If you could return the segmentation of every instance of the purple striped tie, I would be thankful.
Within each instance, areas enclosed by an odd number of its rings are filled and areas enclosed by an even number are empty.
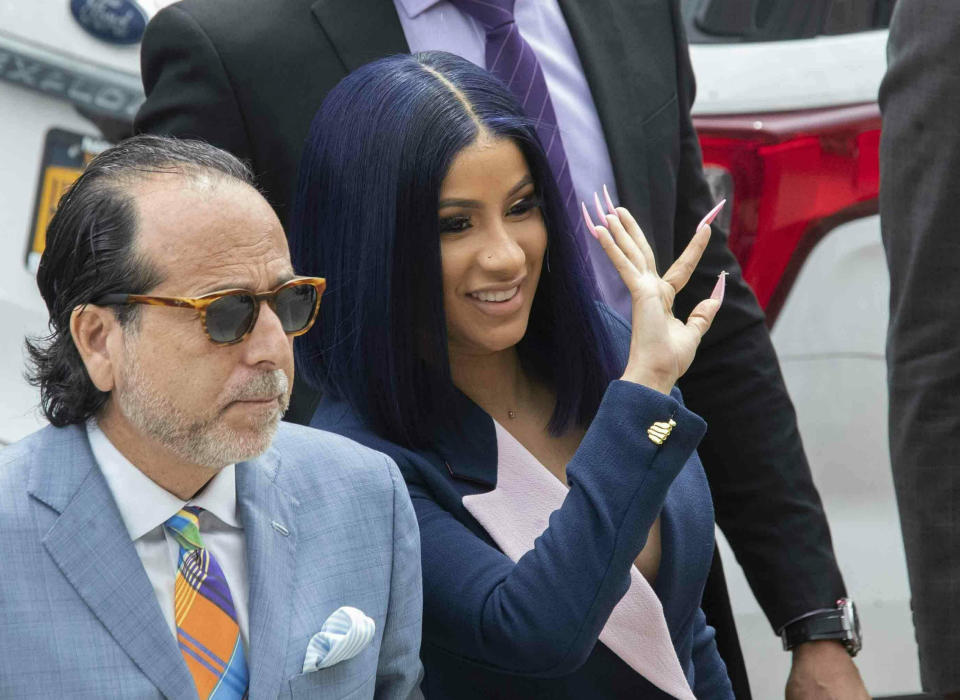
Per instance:
[[[580,214],[576,196],[554,110],[543,73],[532,47],[523,39],[515,22],[514,11],[515,0],[449,0],[453,5],[465,14],[474,18],[486,30],[486,68],[507,85],[521,104],[526,114],[535,120],[536,130],[545,150],[571,225],[576,233],[578,242],[585,259],[588,255],[585,240],[581,234]]]

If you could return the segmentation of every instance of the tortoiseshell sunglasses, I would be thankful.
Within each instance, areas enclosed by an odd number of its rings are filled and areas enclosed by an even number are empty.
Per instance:
[[[201,323],[210,340],[217,345],[228,345],[240,342],[254,329],[262,302],[266,301],[279,318],[284,332],[293,336],[302,335],[310,329],[316,318],[326,283],[324,278],[312,277],[296,277],[270,291],[261,293],[240,289],[232,289],[214,292],[197,298],[183,297],[170,297],[117,293],[104,295],[92,303],[103,306],[138,304],[187,308],[199,311]]]

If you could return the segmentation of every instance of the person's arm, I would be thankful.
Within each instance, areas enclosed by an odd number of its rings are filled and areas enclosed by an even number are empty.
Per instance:
[[[394,462],[385,458],[394,487],[393,549],[390,594],[377,671],[375,698],[379,700],[402,700],[422,698],[419,686],[422,675],[422,665],[419,658],[423,601],[421,579],[420,535],[412,505],[405,484]]]
[[[716,517],[773,629],[778,631],[786,622],[813,610],[832,607],[847,594],[833,551],[829,527],[800,439],[794,408],[787,392],[765,322],[765,316],[727,244],[726,232],[716,231],[686,289],[676,296],[677,312],[681,316],[707,292],[721,270],[730,272],[724,305],[691,366],[679,383],[688,406],[706,419],[710,429],[698,450],[714,497]],[[702,169],[702,156],[690,112],[695,96],[695,82],[678,2],[671,0],[676,38],[680,127],[680,156],[675,224],[675,254],[683,249],[697,220],[714,205]],[[795,675],[814,680],[820,674],[849,680],[862,696],[867,696],[851,658],[843,652],[823,655],[817,665],[804,664],[802,656],[794,654]]]
[[[835,560],[828,525],[802,447],[795,416],[764,321],[764,315],[726,242],[725,232],[719,230],[713,235],[701,262],[687,286],[676,298],[679,316],[707,293],[720,271],[730,272],[724,304],[710,333],[705,338],[690,369],[679,382],[687,404],[707,421],[710,429],[699,451],[713,492],[717,519],[745,572],[753,590],[774,629],[808,611],[833,606],[846,592]],[[702,157],[690,114],[695,88],[686,42],[677,13],[678,94],[680,102],[681,160],[678,172],[678,193],[675,223],[677,252],[684,247],[696,222],[713,204],[702,170]]]
[[[515,563],[493,545],[479,537],[434,501],[427,489],[412,483],[410,490],[421,531],[425,611],[424,642],[505,672],[536,677],[557,677],[571,673],[588,658],[611,611],[629,587],[629,571],[662,507],[669,486],[691,456],[705,428],[701,420],[682,406],[678,399],[629,381],[612,382],[597,414],[567,469],[570,490],[561,507],[550,516],[549,525],[530,550]],[[647,438],[647,429],[653,422],[673,418],[677,424],[667,440],[659,447]],[[402,465],[408,475],[419,472],[417,465]]]
[[[889,433],[891,460],[903,535],[923,688],[937,694],[960,694],[960,527],[960,373],[960,319],[957,312],[960,293],[960,245],[957,234],[957,204],[960,200],[960,56],[960,6],[952,0],[898,0],[889,32],[888,69],[880,88],[879,99],[883,119],[880,149],[880,208],[882,236],[890,275],[890,314],[887,345],[890,408]]]
[[[141,74],[147,98],[135,118],[134,129],[136,133],[148,133],[200,139],[226,150],[244,160],[251,160],[250,145],[234,91],[214,43],[194,16],[177,3],[162,9],[148,24],[141,46]]]
[[[707,624],[703,611],[698,608],[695,613],[692,656],[694,667],[694,694],[700,700],[732,700],[734,696],[730,681],[727,674],[725,665],[718,652],[715,640],[715,630]]]

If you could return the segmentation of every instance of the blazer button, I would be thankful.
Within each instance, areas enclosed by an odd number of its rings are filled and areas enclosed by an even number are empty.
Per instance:
[[[671,433],[673,428],[678,424],[671,418],[666,422],[661,421],[655,422],[649,427],[647,433],[650,440],[658,446],[663,444],[667,439]]]

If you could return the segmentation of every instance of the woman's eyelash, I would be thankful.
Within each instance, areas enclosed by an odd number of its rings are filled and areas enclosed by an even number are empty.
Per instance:
[[[451,217],[441,217],[439,220],[439,229],[441,233],[445,233],[460,232],[465,230],[470,227],[471,222],[470,217],[464,216],[455,216]]]
[[[530,195],[518,201],[508,210],[508,214],[520,214],[525,213],[540,206],[541,202],[538,196],[534,195]]]

